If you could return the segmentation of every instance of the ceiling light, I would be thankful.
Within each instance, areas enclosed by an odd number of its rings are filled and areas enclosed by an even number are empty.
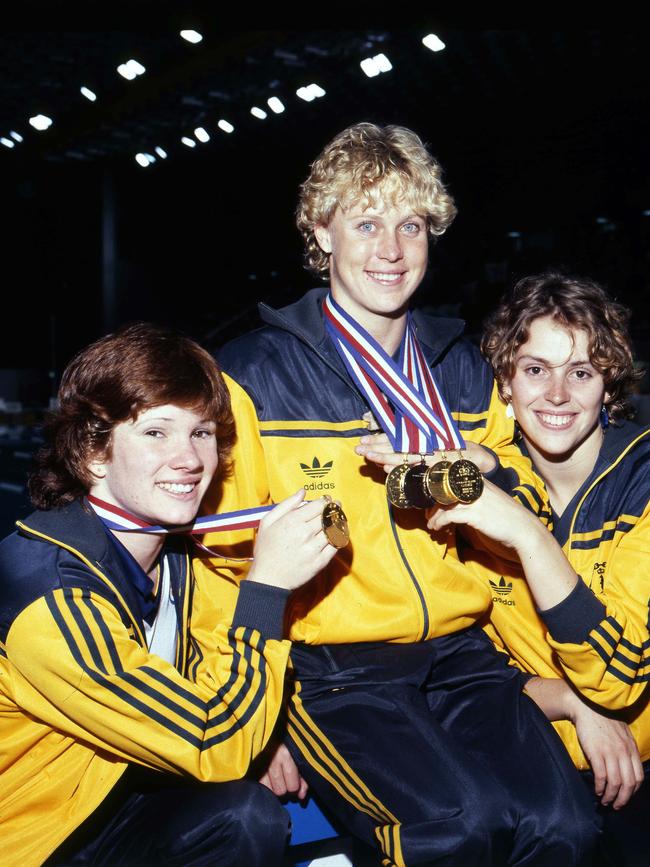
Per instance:
[[[145,153],[139,153],[135,155],[136,162],[142,167],[147,167],[151,164]]]
[[[200,33],[195,30],[191,29],[180,30],[180,36],[185,40],[193,44],[196,44],[202,41],[203,37]]]
[[[437,52],[442,50],[446,47],[444,42],[434,33],[431,33],[422,38],[422,43],[433,52]]]
[[[17,132],[12,130],[10,133],[11,136],[16,142],[21,143],[23,142],[23,136],[18,133]]]
[[[11,149],[15,147],[15,143],[9,138],[4,137],[0,137],[0,144],[1,144],[10,149]]]
[[[280,99],[274,96],[268,99],[267,102],[268,105],[274,113],[279,114],[284,112],[285,108],[283,104]]]
[[[381,53],[371,58],[367,58],[360,62],[360,65],[365,74],[369,77],[374,77],[383,72],[388,72],[393,68],[388,58],[382,53]]]
[[[232,133],[234,130],[234,126],[226,120],[220,119],[217,124],[219,128],[223,131],[227,133]]]
[[[41,131],[46,130],[50,127],[52,123],[52,119],[47,116],[39,114],[28,119],[31,126],[37,130]]]
[[[167,155],[166,151],[162,148],[158,146],[156,146],[154,150],[157,155],[162,159],[166,159]]]
[[[117,68],[118,73],[127,80],[132,80],[146,71],[145,67],[137,61],[133,59],[129,59],[126,63],[120,64]]]
[[[181,138],[181,142],[188,147],[193,148],[196,146],[196,141],[186,136],[185,136]]]
[[[259,119],[266,119],[267,115],[265,111],[261,109],[256,106],[251,108],[250,113],[255,117]]]
[[[325,91],[318,85],[314,83],[307,86],[299,88],[296,92],[297,96],[306,101],[310,102],[317,98],[325,95]]]
[[[97,97],[95,93],[91,90],[85,86],[81,86],[80,91],[83,96],[92,102],[96,101]]]
[[[364,73],[369,77],[374,77],[380,74],[380,71],[374,59],[375,58],[366,58],[359,63]]]
[[[197,127],[194,131],[194,135],[200,142],[205,143],[210,142],[210,137],[206,130],[202,127]]]

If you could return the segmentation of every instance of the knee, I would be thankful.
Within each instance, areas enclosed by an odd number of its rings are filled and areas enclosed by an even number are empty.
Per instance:
[[[290,828],[290,817],[276,796],[268,789],[256,783],[250,783],[243,794],[237,808],[232,817],[229,837],[234,850],[240,853],[232,861],[236,864],[245,864],[249,867],[264,866],[281,862],[287,844]]]
[[[222,867],[238,867],[244,863],[248,867],[268,867],[282,862],[289,832],[289,816],[273,793],[256,782],[242,780],[233,782],[195,785],[180,794],[185,795],[174,819],[157,838],[157,844],[161,852],[160,864],[189,865],[218,864]]]

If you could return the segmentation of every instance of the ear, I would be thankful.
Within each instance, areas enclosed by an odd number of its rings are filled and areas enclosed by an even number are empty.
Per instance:
[[[88,463],[88,469],[91,475],[97,479],[98,481],[106,477],[106,462],[100,459],[96,459],[92,460]]]
[[[512,395],[510,386],[508,385],[504,385],[501,390],[504,397],[508,401],[510,401]]]
[[[314,228],[314,232],[317,242],[324,253],[331,254],[332,250],[330,230],[327,226],[318,223]]]

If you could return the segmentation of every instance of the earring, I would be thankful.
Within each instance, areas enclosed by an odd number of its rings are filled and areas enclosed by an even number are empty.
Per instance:
[[[506,405],[505,413],[506,417],[510,419],[514,419],[515,417],[514,410],[510,401]]]
[[[605,430],[609,427],[609,417],[607,409],[604,403],[601,408],[600,415],[600,424],[602,429]]]

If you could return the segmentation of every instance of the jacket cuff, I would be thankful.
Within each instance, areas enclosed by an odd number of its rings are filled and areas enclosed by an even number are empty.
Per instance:
[[[484,474],[484,477],[494,484],[506,493],[510,494],[519,483],[519,477],[514,469],[504,467],[500,464],[499,459],[495,452],[483,445],[482,447],[491,454],[495,459],[496,463],[495,468]]]
[[[282,640],[284,612],[290,591],[280,588],[248,580],[244,580],[240,585],[238,598],[232,622],[232,627],[245,626],[258,630],[268,639]]]
[[[592,630],[605,618],[606,608],[580,578],[575,587],[567,597],[552,608],[539,612],[545,623],[553,640],[560,643],[572,643],[579,644],[585,641]]]

